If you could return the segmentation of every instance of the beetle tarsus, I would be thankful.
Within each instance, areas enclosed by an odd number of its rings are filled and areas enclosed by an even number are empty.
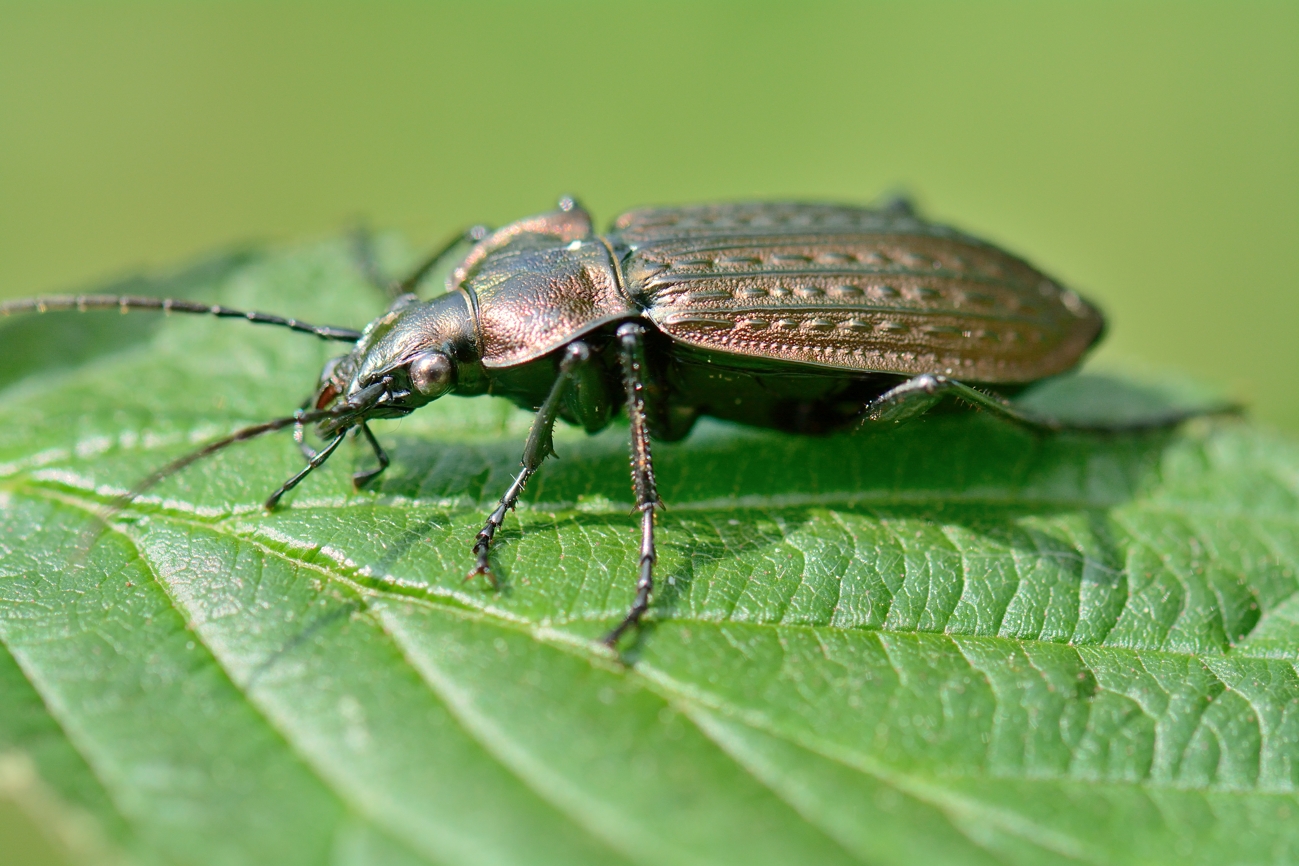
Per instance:
[[[602,639],[602,643],[611,649],[615,649],[620,638],[629,629],[639,624],[641,618],[648,609],[653,586],[653,569],[656,559],[654,539],[654,511],[657,503],[648,503],[642,511],[642,541],[635,600],[623,620]]]
[[[377,468],[355,472],[352,477],[354,489],[359,491],[363,487],[386,470],[390,465],[390,458],[371,431],[366,423],[362,421],[357,425],[361,434],[370,446],[379,464]]]
[[[293,476],[268,497],[263,506],[267,511],[273,510],[284,495],[294,488],[312,472],[326,461],[340,445],[346,434],[346,430],[338,434],[322,449],[311,460],[304,468]]]
[[[499,589],[499,583],[495,574],[490,565],[488,557],[488,547],[490,540],[490,536],[485,537],[485,530],[479,533],[478,539],[474,546],[473,551],[476,557],[476,566],[470,570],[465,579],[466,583],[480,577],[486,578],[493,588]]]
[[[479,577],[486,577],[495,588],[499,585],[490,564],[490,547],[496,531],[504,521],[505,515],[514,505],[505,501],[511,492],[521,491],[522,484],[517,477],[510,490],[489,517],[483,528],[477,533],[475,543],[472,549],[476,562],[465,578],[465,583]],[[524,473],[520,473],[520,478],[524,478]]]

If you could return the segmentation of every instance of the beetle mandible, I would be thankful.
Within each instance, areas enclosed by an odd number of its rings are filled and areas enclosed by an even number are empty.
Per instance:
[[[650,440],[681,440],[700,415],[800,433],[820,433],[859,423],[901,423],[950,396],[1023,424],[1055,431],[1069,425],[1016,408],[1005,399],[1023,386],[1072,368],[1103,331],[1103,319],[1095,307],[1014,255],[952,229],[921,220],[903,199],[877,209],[819,204],[750,203],[635,210],[618,217],[607,234],[597,234],[586,211],[566,197],[555,211],[520,220],[493,232],[471,229],[394,286],[391,306],[361,331],[182,300],[96,295],[50,297],[0,303],[0,313],[92,308],[153,309],[241,318],[353,344],[352,349],[327,363],[309,400],[292,416],[245,428],[159,470],[130,495],[221,447],[291,426],[308,464],[266,499],[268,509],[330,457],[350,431],[363,438],[377,457],[377,468],[353,476],[358,488],[382,472],[390,460],[366,423],[371,419],[401,417],[442,396],[496,394],[536,412],[518,474],[474,540],[472,576],[491,577],[490,554],[494,535],[551,449],[557,418],[599,432],[620,409],[629,421],[632,483],[642,536],[634,602],[603,641],[610,647],[647,612],[653,588],[657,495]],[[446,293],[421,301],[414,292],[426,275],[473,243],[448,277]],[[325,447],[313,451],[302,433],[314,423]]]

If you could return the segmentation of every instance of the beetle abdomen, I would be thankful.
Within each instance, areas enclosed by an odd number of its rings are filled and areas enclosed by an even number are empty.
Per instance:
[[[1032,381],[1070,369],[1101,332],[1102,318],[1095,308],[1017,257],[950,229],[889,212],[821,205],[755,204],[635,211],[618,219],[612,240],[626,251],[623,264],[629,290],[660,329],[675,339],[707,349],[849,370],[903,374],[941,372],[988,384]]]

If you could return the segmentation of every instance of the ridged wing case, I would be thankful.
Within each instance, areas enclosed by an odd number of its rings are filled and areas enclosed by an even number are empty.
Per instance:
[[[1104,322],[1096,308],[1022,260],[984,242],[902,212],[826,205],[760,203],[636,210],[618,217],[609,239],[620,253],[628,290],[659,329],[679,341],[705,349],[838,369],[902,374],[943,373],[976,383],[1011,384],[1037,380],[1070,369],[1100,334]]]

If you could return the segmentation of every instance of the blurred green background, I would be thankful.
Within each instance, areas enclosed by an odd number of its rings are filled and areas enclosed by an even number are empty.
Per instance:
[[[321,236],[359,217],[428,245],[470,222],[501,222],[549,207],[560,192],[576,192],[604,223],[621,209],[640,204],[762,197],[867,201],[892,188],[911,189],[929,214],[1002,243],[1104,304],[1112,322],[1103,356],[1184,370],[1250,403],[1259,418],[1299,431],[1299,243],[1299,7],[1292,3],[831,3],[602,3],[38,3],[0,5],[0,296],[67,289],[141,268],[159,268],[234,242]]]

